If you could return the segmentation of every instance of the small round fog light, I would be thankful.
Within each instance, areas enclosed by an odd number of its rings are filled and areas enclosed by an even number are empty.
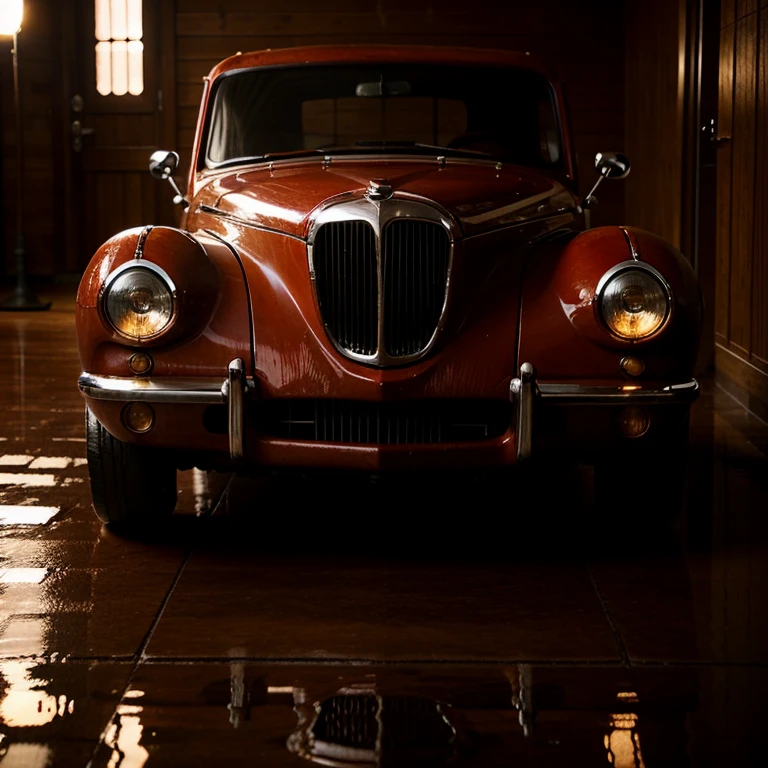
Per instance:
[[[618,419],[618,427],[622,435],[627,438],[635,438],[640,437],[646,433],[650,426],[650,419],[646,410],[635,406],[631,406],[623,409],[620,413]]]
[[[145,433],[153,428],[155,417],[153,409],[148,403],[134,402],[126,405],[123,411],[123,420],[127,427],[134,432],[139,433]]]
[[[128,361],[129,367],[134,374],[139,375],[143,375],[148,373],[152,370],[153,364],[153,359],[149,354],[142,352],[132,354]]]
[[[645,369],[645,364],[641,359],[630,356],[626,356],[621,360],[620,365],[623,372],[628,375],[634,377],[640,376]]]

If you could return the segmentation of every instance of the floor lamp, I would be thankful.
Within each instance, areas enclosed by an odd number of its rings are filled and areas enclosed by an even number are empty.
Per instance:
[[[26,277],[26,257],[23,228],[24,160],[19,76],[18,37],[23,17],[23,0],[0,0],[0,36],[13,36],[13,76],[15,119],[15,132],[17,156],[16,179],[16,245],[14,251],[16,266],[16,285],[13,293],[0,301],[0,310],[11,311],[25,311],[46,310],[51,306],[50,302],[41,302],[28,287]]]

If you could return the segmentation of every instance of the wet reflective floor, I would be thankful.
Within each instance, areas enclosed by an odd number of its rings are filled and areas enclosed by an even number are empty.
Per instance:
[[[102,526],[90,509],[78,364],[73,329],[74,291],[58,290],[50,312],[0,315],[0,651],[0,762],[1,766],[300,766],[308,761],[334,766],[734,766],[763,765],[768,675],[768,427],[745,412],[711,380],[694,408],[687,510],[673,527],[651,527],[626,518],[617,497],[614,517],[597,521],[591,513],[590,473],[545,468],[532,494],[492,481],[429,477],[379,484],[332,477],[258,480],[190,471],[180,474],[179,510],[169,525],[148,538],[119,537]],[[628,465],[625,492],[633,496],[647,491]]]

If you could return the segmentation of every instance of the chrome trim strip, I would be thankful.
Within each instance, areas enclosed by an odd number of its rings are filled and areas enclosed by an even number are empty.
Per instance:
[[[639,250],[636,243],[633,233],[631,233],[624,227],[620,227],[620,228],[629,247],[633,261],[640,261],[639,254]]]
[[[96,400],[119,401],[144,401],[158,403],[204,404],[220,404],[225,402],[225,396],[222,389],[223,379],[177,377],[133,378],[95,375],[83,372],[79,378],[79,388],[84,395]]]
[[[520,365],[520,378],[513,378],[510,384],[510,398],[515,404],[517,408],[516,419],[516,453],[518,462],[530,458],[532,453],[533,431],[533,410],[534,400],[537,390],[534,365],[527,362]]]
[[[148,225],[143,229],[138,238],[134,256],[134,260],[142,260],[144,249],[147,238],[154,227],[153,225]]]
[[[236,358],[229,363],[228,370],[228,377],[224,391],[228,404],[228,415],[229,435],[230,457],[234,460],[242,459],[244,454],[244,443],[245,373],[242,359]]]
[[[700,394],[699,384],[694,378],[687,382],[668,386],[661,389],[644,389],[638,385],[626,385],[627,388],[619,387],[585,386],[575,384],[553,383],[538,383],[538,391],[542,400],[555,405],[616,405],[642,403],[646,405],[667,404],[683,404],[693,402]]]
[[[458,230],[449,216],[434,205],[400,196],[377,202],[364,197],[351,200],[333,201],[324,207],[312,218],[307,241],[308,261],[310,276],[313,287],[318,314],[333,345],[344,356],[357,362],[381,367],[403,365],[421,358],[430,351],[445,322],[449,292],[451,288],[454,246]],[[442,225],[447,231],[449,239],[449,259],[442,310],[434,333],[424,348],[416,354],[391,358],[386,352],[384,336],[384,313],[382,309],[384,293],[382,237],[387,225],[397,219],[419,220]],[[337,341],[324,320],[320,306],[314,261],[314,246],[318,230],[327,223],[353,221],[366,221],[373,229],[376,241],[378,296],[378,352],[373,355],[363,355],[344,349]]]

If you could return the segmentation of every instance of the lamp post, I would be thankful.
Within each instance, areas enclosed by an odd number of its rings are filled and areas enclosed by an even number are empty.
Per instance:
[[[17,155],[16,182],[16,245],[14,251],[16,266],[16,285],[13,293],[0,301],[0,310],[13,311],[22,310],[31,311],[48,309],[52,304],[40,302],[27,285],[26,276],[26,259],[23,224],[24,160],[19,77],[18,34],[21,28],[23,16],[23,0],[0,0],[0,36],[13,36],[13,73],[15,120],[15,132]]]

